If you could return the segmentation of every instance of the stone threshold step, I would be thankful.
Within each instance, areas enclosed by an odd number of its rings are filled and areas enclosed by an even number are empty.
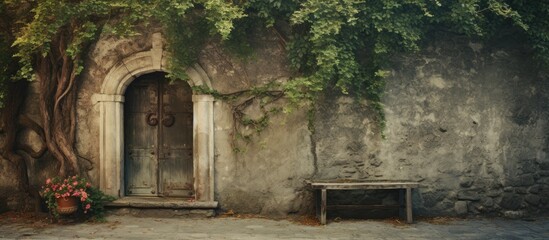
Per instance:
[[[177,209],[214,209],[218,207],[218,201],[210,201],[206,202],[202,201],[195,201],[190,199],[182,198],[173,198],[151,197],[123,197],[105,205],[108,207],[131,208],[154,208]]]

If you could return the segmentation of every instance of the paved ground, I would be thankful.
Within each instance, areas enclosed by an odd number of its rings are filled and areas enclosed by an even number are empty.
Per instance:
[[[402,224],[393,220],[370,220],[331,222],[325,226],[308,226],[301,223],[284,220],[273,220],[257,218],[217,218],[203,219],[169,218],[140,218],[129,216],[110,216],[107,223],[50,224],[30,219],[18,219],[13,216],[0,216],[0,239],[72,239],[76,238],[91,239],[549,239],[549,218],[541,218],[530,221],[498,219],[436,220],[420,220],[411,225]]]

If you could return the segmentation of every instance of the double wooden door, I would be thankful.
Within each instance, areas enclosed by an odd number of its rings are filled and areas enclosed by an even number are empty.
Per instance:
[[[147,196],[167,196],[188,197],[193,196],[193,114],[192,91],[187,83],[183,81],[176,81],[172,84],[166,79],[164,74],[158,73],[143,75],[131,83],[126,92],[125,97],[124,119],[125,161],[124,166],[126,195]]]

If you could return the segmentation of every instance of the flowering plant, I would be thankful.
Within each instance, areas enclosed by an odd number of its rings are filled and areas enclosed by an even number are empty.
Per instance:
[[[70,176],[70,177],[62,179],[58,177],[46,179],[44,187],[42,186],[41,194],[45,199],[49,209],[55,218],[59,218],[59,214],[57,211],[58,204],[57,203],[57,199],[64,198],[76,197],[81,204],[80,204],[84,214],[90,213],[96,217],[102,218],[104,207],[104,203],[114,200],[113,197],[106,195],[96,188],[91,185],[86,178],[75,176]]]

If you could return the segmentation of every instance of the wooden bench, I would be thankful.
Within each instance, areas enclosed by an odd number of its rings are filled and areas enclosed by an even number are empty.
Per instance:
[[[404,181],[376,180],[372,181],[362,180],[336,179],[338,180],[312,180],[307,182],[314,191],[320,190],[320,209],[318,207],[319,198],[317,193],[316,195],[316,204],[317,214],[320,218],[321,224],[326,225],[326,218],[327,208],[333,205],[327,206],[327,194],[328,190],[370,190],[393,189],[399,190],[399,200],[402,200],[404,190],[405,192],[405,203],[407,223],[413,223],[412,214],[412,188],[419,188],[419,183],[411,181]],[[401,208],[401,204],[395,206]],[[347,206],[345,205],[340,205],[336,207]],[[394,205],[389,207],[395,207]],[[318,214],[319,210],[320,210],[320,214]]]

